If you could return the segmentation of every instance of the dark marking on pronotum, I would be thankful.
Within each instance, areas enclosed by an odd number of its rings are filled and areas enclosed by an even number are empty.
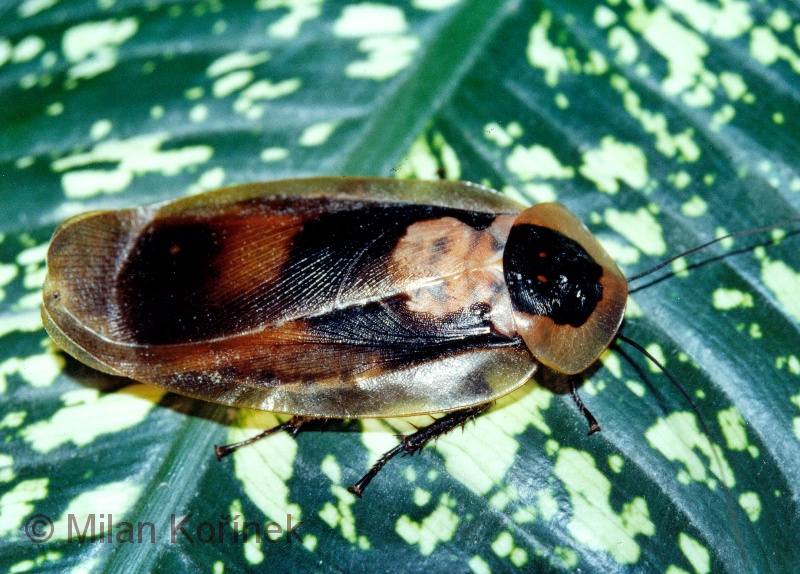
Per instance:
[[[504,273],[514,309],[533,315],[547,317],[559,325],[569,325],[579,327],[585,323],[603,297],[603,288],[600,282],[603,272],[602,267],[595,262],[581,245],[557,231],[539,226],[525,224],[513,226],[504,250]],[[531,257],[531,246],[540,250],[537,257]]]

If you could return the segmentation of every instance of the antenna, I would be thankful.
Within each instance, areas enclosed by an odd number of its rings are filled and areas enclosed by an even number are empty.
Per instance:
[[[688,403],[697,417],[703,433],[708,441],[712,455],[720,470],[720,483],[724,492],[729,519],[735,535],[740,555],[745,565],[749,567],[749,561],[744,550],[740,532],[735,517],[730,491],[725,483],[725,469],[717,452],[707,425],[698,408],[687,391],[663,365],[648,351],[642,345],[619,333],[616,338],[626,343],[640,352],[657,366],[670,382],[678,390]],[[696,251],[704,246],[692,250]]]
[[[668,259],[645,271],[629,278],[628,283],[635,281],[653,273],[665,267],[676,260],[704,249],[722,241],[728,239],[758,234],[791,224],[800,223],[800,218],[792,218],[777,223],[754,229],[745,230],[731,233],[707,242],[683,252],[673,257]]]

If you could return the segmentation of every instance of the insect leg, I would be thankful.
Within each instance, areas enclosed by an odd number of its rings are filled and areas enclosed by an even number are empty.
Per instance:
[[[571,396],[579,411],[586,419],[589,426],[589,430],[587,434],[590,435],[601,430],[599,423],[584,404],[578,394],[577,388],[573,378],[570,378],[571,392]]]
[[[410,455],[420,452],[431,439],[435,439],[460,425],[463,426],[468,420],[473,419],[488,407],[488,403],[452,412],[436,420],[431,424],[418,430],[412,434],[402,437],[401,443],[383,455],[361,479],[347,489],[360,498],[364,490],[387,462],[399,454]]]
[[[297,436],[304,425],[316,419],[304,416],[293,416],[290,420],[265,431],[255,436],[240,442],[232,444],[220,446],[215,445],[214,448],[218,460],[220,460],[234,451],[241,447],[246,446],[273,434],[285,430],[293,437]]]

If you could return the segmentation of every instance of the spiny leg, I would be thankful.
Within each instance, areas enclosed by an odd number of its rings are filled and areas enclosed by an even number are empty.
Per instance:
[[[460,425],[463,426],[468,420],[473,419],[488,407],[489,403],[452,412],[436,420],[431,424],[418,430],[414,433],[401,438],[401,443],[383,455],[361,479],[347,489],[361,498],[364,490],[387,462],[399,454],[405,455],[420,452],[431,439],[435,439]]]
[[[584,404],[578,394],[577,388],[573,378],[570,378],[571,392],[572,398],[581,414],[585,417],[589,426],[589,430],[587,434],[591,435],[601,430],[599,423]]]
[[[214,445],[214,449],[219,461],[239,448],[256,442],[266,437],[281,431],[287,431],[292,437],[296,437],[302,429],[302,427],[308,423],[318,419],[299,415],[293,417],[288,421],[265,431],[253,437],[237,443],[221,446]]]

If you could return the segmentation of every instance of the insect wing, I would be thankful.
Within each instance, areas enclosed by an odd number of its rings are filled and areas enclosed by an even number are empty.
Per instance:
[[[274,184],[238,187],[153,208],[88,214],[66,221],[56,232],[48,257],[49,273],[45,288],[45,323],[59,344],[91,366],[215,402],[273,411],[331,417],[392,416],[449,410],[492,400],[526,382],[536,365],[513,328],[500,266],[502,247],[517,206],[464,184],[448,184],[457,207],[428,203],[432,183],[402,189],[407,197],[387,198],[380,180],[331,179],[303,180],[302,194],[295,179],[283,188]]]

